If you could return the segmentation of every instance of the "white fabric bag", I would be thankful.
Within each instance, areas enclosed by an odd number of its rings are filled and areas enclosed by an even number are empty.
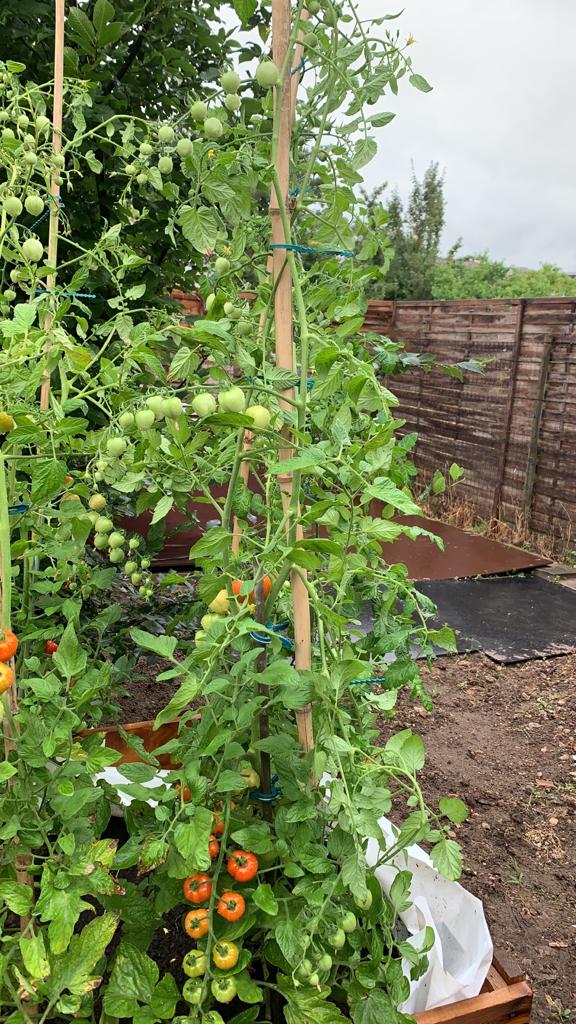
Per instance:
[[[436,942],[428,954],[429,966],[425,974],[411,984],[410,996],[400,1008],[403,1012],[412,1014],[478,995],[492,962],[493,946],[481,901],[456,882],[443,878],[435,869],[428,854],[419,846],[413,845],[400,853],[392,863],[378,868],[375,874],[387,895],[398,871],[405,870],[412,872],[411,907],[399,915],[409,933],[409,940],[417,948],[422,945],[426,926],[433,928]],[[367,863],[374,866],[380,856],[377,840],[370,839],[367,850]],[[385,816],[378,821],[390,845],[394,842],[393,824]],[[409,964],[404,964],[405,970],[409,975]]]

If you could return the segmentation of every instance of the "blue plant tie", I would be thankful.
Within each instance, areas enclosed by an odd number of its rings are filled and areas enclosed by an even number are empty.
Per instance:
[[[314,255],[320,257],[338,256],[348,258],[354,258],[354,251],[328,248],[321,248],[289,243],[274,243],[269,245],[270,250],[281,249],[308,255]]]
[[[75,297],[91,299],[96,299],[97,295],[93,293],[85,293],[65,290],[59,291],[54,291],[38,289],[35,289],[35,294],[42,295],[53,295],[59,297],[61,296],[66,297]]]
[[[295,65],[292,69],[291,74],[292,76],[296,74],[301,70],[302,72],[301,79],[304,75],[306,70],[306,64],[304,56],[299,64]]]
[[[366,679],[354,679],[350,681],[350,686],[357,685],[382,685],[386,689],[393,689],[397,687],[391,685],[386,683],[385,677],[371,677]]]
[[[293,652],[295,644],[290,638],[280,635],[283,632],[289,627],[289,621],[283,621],[278,623],[268,622],[265,627],[278,636],[284,649]],[[263,646],[266,646],[272,642],[272,637],[268,634],[261,633],[254,631],[250,633],[251,638]]]
[[[295,188],[289,190],[288,195],[291,197],[295,197],[299,195],[301,191],[300,187],[296,186]]]
[[[278,782],[278,776],[274,775],[271,779],[271,788],[269,792],[265,793],[262,791],[256,791],[251,793],[249,799],[252,800],[264,803],[270,803],[282,795],[282,788],[275,784]]]
[[[33,222],[29,229],[31,232],[37,226],[50,216],[50,209],[48,208],[38,219]],[[55,202],[59,209],[63,209],[64,204],[60,198],[60,196],[49,196],[50,200]]]
[[[30,506],[24,502],[19,504],[8,506],[8,512],[9,516],[13,516],[25,513],[29,510]]]

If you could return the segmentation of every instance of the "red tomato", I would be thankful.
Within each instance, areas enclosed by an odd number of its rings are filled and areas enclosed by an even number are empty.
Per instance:
[[[220,849],[220,845],[213,833],[209,838],[209,844],[208,849],[211,859],[215,859],[219,854]]]
[[[58,644],[52,640],[47,640],[44,646],[44,653],[49,656],[52,656],[58,649]]]
[[[237,921],[242,917],[245,911],[245,901],[243,895],[233,892],[224,892],[221,896],[217,905],[217,913],[228,921]]]
[[[192,903],[197,904],[207,902],[210,898],[212,890],[212,882],[208,874],[201,872],[197,872],[196,874],[184,880],[183,887],[183,891],[185,899]]]
[[[240,882],[246,882],[251,880],[256,876],[258,869],[258,858],[252,853],[240,849],[230,856],[227,863],[227,871],[234,879]]]

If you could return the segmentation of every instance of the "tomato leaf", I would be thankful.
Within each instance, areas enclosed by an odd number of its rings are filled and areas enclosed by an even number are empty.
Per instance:
[[[267,914],[273,916],[277,915],[278,911],[278,903],[275,897],[271,885],[264,883],[258,886],[253,895],[253,899],[256,905]]]
[[[27,915],[33,905],[33,895],[32,888],[27,885],[6,880],[0,881],[0,901],[4,902],[10,911],[21,916]]]
[[[441,798],[439,801],[439,807],[441,814],[448,818],[452,822],[458,824],[465,822],[469,815],[469,810],[465,802],[458,798]]]
[[[443,838],[433,846],[430,854],[433,864],[437,871],[445,877],[452,880],[456,880],[460,877],[462,870],[462,852],[458,843],[451,839]]]

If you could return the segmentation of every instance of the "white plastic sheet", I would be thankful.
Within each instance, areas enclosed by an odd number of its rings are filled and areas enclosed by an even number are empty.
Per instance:
[[[412,1014],[475,996],[479,993],[492,961],[493,947],[481,901],[456,882],[445,879],[435,870],[427,853],[420,846],[414,845],[404,851],[390,864],[376,869],[376,876],[387,895],[399,870],[411,871],[412,877],[410,893],[412,904],[400,917],[409,934],[409,940],[417,948],[423,944],[426,926],[433,928],[436,942],[428,954],[429,966],[425,974],[412,983],[410,996],[400,1008],[403,1012]],[[119,769],[109,767],[97,775],[115,787],[129,784]],[[376,840],[370,839],[367,848],[368,865],[374,865],[379,858],[379,847]],[[394,842],[393,825],[383,816],[378,822],[390,845]],[[143,784],[151,789],[161,784],[167,771],[160,771],[156,778]],[[129,806],[133,798],[117,788],[119,804]],[[409,964],[404,963],[405,973],[409,976]],[[151,807],[157,802],[150,799]]]
[[[426,926],[433,928],[436,942],[428,954],[429,964],[427,972],[411,985],[410,996],[400,1008],[404,1012],[412,1014],[478,995],[492,961],[493,946],[481,902],[458,883],[444,878],[435,870],[427,853],[415,844],[401,853],[392,864],[378,868],[375,873],[385,893],[389,891],[399,869],[412,872],[411,894],[412,906],[399,915],[410,935],[409,941],[417,948],[422,945]],[[379,849],[377,841],[370,839],[367,850],[367,862],[372,865],[378,861]],[[383,816],[378,822],[391,845],[394,835],[391,822]],[[409,965],[405,963],[405,970],[409,975]]]

